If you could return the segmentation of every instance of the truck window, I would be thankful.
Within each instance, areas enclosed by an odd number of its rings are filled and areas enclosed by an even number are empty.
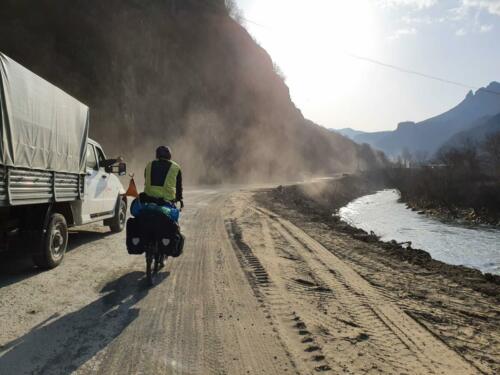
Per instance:
[[[96,150],[98,158],[99,165],[101,168],[104,164],[104,162],[106,159],[102,150],[98,147],[96,147]]]
[[[87,168],[96,170],[97,168],[97,163],[96,156],[94,150],[94,146],[90,144],[87,145],[86,165]]]

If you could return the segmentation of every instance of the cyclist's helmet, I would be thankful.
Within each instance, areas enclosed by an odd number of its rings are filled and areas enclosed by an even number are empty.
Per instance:
[[[171,159],[171,151],[169,147],[167,146],[159,146],[156,150],[156,158],[159,159],[167,159],[167,160]]]

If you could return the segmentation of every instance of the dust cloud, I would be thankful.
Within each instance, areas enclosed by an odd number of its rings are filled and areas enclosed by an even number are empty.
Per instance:
[[[69,2],[62,0],[32,2],[7,0],[0,11],[0,44],[5,53],[90,106],[91,110],[91,137],[103,145],[108,156],[122,155],[128,163],[128,169],[140,179],[146,163],[153,158],[157,145],[169,145],[173,151],[173,158],[181,164],[186,182],[193,184],[237,183],[287,180],[354,170],[369,167],[378,156],[343,137],[306,120],[291,101],[288,88],[269,56],[229,14],[226,2],[221,0],[199,1],[147,0]]]

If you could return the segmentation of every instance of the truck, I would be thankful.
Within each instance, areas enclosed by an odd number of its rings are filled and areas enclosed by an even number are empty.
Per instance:
[[[74,98],[0,52],[0,251],[30,249],[35,265],[47,269],[54,268],[62,262],[68,245],[68,228],[101,221],[113,232],[119,232],[124,229],[127,211],[127,200],[124,189],[118,177],[126,174],[126,165],[119,159],[107,159],[103,148],[89,137],[89,108]]]

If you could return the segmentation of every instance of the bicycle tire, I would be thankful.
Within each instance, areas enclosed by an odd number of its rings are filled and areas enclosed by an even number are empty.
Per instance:
[[[152,267],[153,259],[153,255],[152,253],[151,255],[149,250],[146,254],[146,273],[147,281],[149,286],[153,286],[154,284],[154,276]]]

